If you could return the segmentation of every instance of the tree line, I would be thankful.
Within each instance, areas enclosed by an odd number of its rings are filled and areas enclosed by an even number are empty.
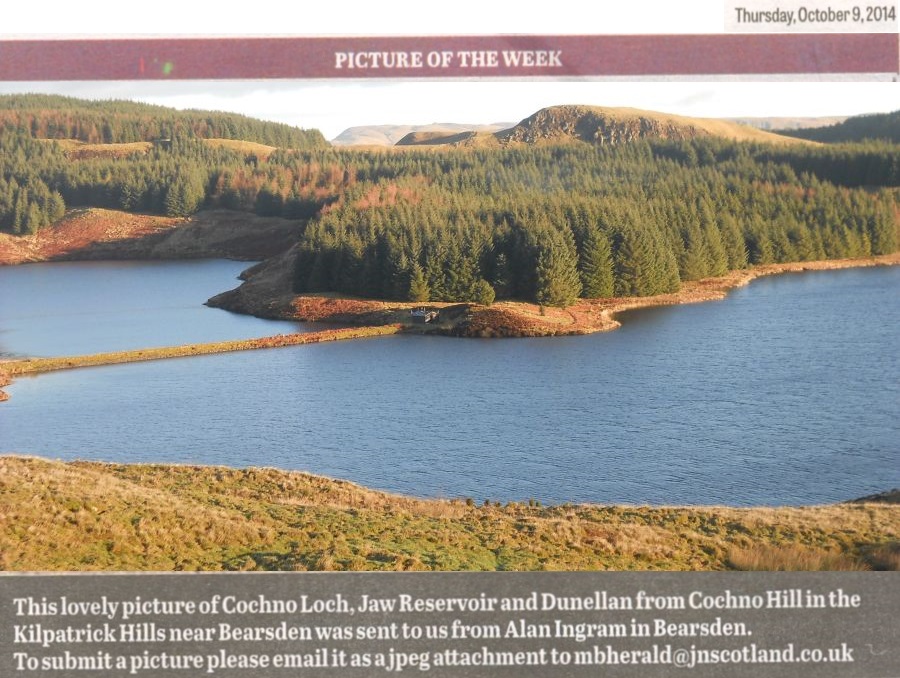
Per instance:
[[[68,158],[65,144],[47,137],[49,120],[107,125],[117,143],[136,136],[130,125],[144,125],[142,135],[151,136],[174,118],[199,121],[198,115],[125,102],[81,103],[69,99],[55,109],[40,110],[41,97],[3,98],[8,106],[0,112],[0,208],[0,229],[17,234],[31,233],[59,219],[67,207],[92,206],[185,217],[206,208],[223,208],[301,220],[306,224],[295,249],[294,289],[299,292],[337,291],[345,294],[416,301],[526,299],[563,307],[578,298],[657,294],[676,290],[681,283],[756,264],[890,253],[898,249],[899,147],[886,142],[786,148],[708,138],[674,142],[641,140],[618,146],[579,144],[478,149],[363,151],[329,148],[316,133],[304,138],[310,143],[265,154],[213,144],[204,136],[214,127],[176,126],[148,147],[123,156]],[[275,139],[281,127],[260,123],[257,132],[241,131],[257,141]]]
[[[153,141],[188,135],[203,138],[219,138],[249,141],[286,148],[305,149],[324,148],[329,145],[318,130],[304,130],[287,124],[268,122],[233,113],[191,110],[182,111],[162,106],[119,100],[93,101],[54,95],[0,95],[0,126],[9,126],[26,130],[33,138],[54,139],[72,139],[88,143],[129,143],[141,141]]]
[[[888,187],[865,191],[821,180],[811,172],[796,173],[790,162],[780,162],[769,148],[699,140],[678,143],[640,142],[617,148],[574,146],[392,155],[382,153],[368,170],[378,190],[366,183],[348,190],[308,225],[297,248],[294,285],[296,292],[335,291],[347,294],[417,301],[516,298],[565,307],[579,297],[640,296],[675,291],[683,281],[700,279],[755,264],[887,254],[898,249],[897,192]],[[891,187],[889,174],[879,178]]]
[[[891,142],[895,144],[900,143],[900,110],[893,112],[855,116],[837,124],[820,127],[804,128],[792,130],[779,130],[778,133],[790,136],[828,143],[845,142],[860,142],[868,140],[878,140]]]

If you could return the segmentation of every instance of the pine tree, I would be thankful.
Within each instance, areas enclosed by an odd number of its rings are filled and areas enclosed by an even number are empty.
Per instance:
[[[686,281],[697,280],[708,277],[710,268],[710,257],[705,240],[698,224],[694,222],[681,231],[684,245],[683,254],[679,263],[680,278]]]
[[[197,211],[205,198],[205,190],[204,183],[197,170],[177,174],[168,188],[164,200],[165,213],[169,216],[188,216]]]
[[[504,252],[500,252],[496,257],[494,261],[493,272],[491,283],[493,289],[497,297],[504,298],[511,296],[513,286],[512,283],[512,274],[507,256]]]
[[[647,296],[676,291],[679,287],[678,267],[671,250],[665,248],[652,232],[646,229],[626,228],[619,232],[617,238],[618,244],[615,254],[615,292],[617,296]]]
[[[346,239],[341,242],[341,254],[342,266],[335,285],[336,290],[349,294],[359,294],[361,287],[362,253],[362,247],[358,240],[354,239]]]
[[[701,228],[704,241],[706,245],[707,259],[707,276],[720,276],[725,274],[729,270],[728,261],[728,257],[724,246],[719,228],[714,218],[711,213],[705,213],[701,212]]]
[[[425,268],[424,273],[429,290],[431,299],[442,300],[446,298],[445,270],[445,261],[446,251],[443,247],[440,241],[436,241],[428,250],[425,261]]]
[[[21,229],[23,234],[32,235],[36,233],[45,223],[43,216],[39,207],[36,202],[31,202],[28,206],[25,217],[22,223]]]
[[[746,239],[748,251],[748,257],[751,264],[758,265],[770,264],[775,262],[775,250],[769,233],[766,225],[758,215],[752,218],[747,230]]]
[[[27,233],[26,226],[26,222],[28,210],[28,191],[25,187],[18,189],[13,208],[12,225],[11,231],[15,234],[23,234]]]
[[[409,278],[409,286],[408,297],[409,301],[418,302],[427,302],[430,298],[430,292],[422,267],[415,261],[411,267]]]
[[[721,218],[721,236],[722,242],[727,258],[727,265],[729,270],[735,270],[747,268],[748,263],[748,256],[747,247],[743,235],[740,230],[735,219],[729,214],[724,214]]]
[[[614,291],[612,250],[608,238],[597,227],[587,229],[582,247],[580,262],[580,273],[583,296],[587,298],[602,298],[611,297]]]
[[[489,306],[495,301],[495,291],[488,281],[479,278],[473,286],[473,292],[472,301],[485,306]]]
[[[889,204],[890,198],[886,193],[881,196],[873,214],[867,218],[867,227],[870,238],[872,255],[878,255],[892,253],[898,249],[898,226],[891,216]]]
[[[551,231],[545,237],[537,257],[536,274],[537,281],[535,299],[539,304],[551,306],[566,307],[576,302],[581,292],[581,282],[577,267],[577,258],[573,242],[568,242],[559,232]]]

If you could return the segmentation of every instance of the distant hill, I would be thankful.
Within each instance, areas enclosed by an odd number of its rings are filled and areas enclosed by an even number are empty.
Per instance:
[[[352,127],[345,130],[330,142],[336,146],[353,146],[358,145],[381,146],[393,146],[411,134],[434,135],[439,138],[468,133],[481,132],[491,133],[512,127],[515,123],[497,123],[481,125],[475,124],[441,123],[435,123],[427,125],[377,125]]]
[[[406,146],[437,146],[500,147],[496,132],[470,130],[456,133],[450,133],[437,131],[433,132],[411,132],[395,144],[399,147]]]
[[[629,109],[571,106],[546,107],[508,129],[492,132],[441,126],[406,133],[403,147],[373,146],[365,152],[334,150],[320,134],[216,112],[180,111],[125,102],[83,102],[57,97],[0,97],[0,162],[0,227],[14,261],[70,255],[76,236],[78,256],[109,254],[111,246],[94,244],[116,238],[142,239],[125,254],[157,252],[157,234],[202,211],[230,211],[289,222],[276,228],[280,252],[289,251],[281,293],[330,293],[391,300],[491,303],[496,300],[525,300],[547,307],[573,305],[579,297],[648,296],[678,291],[680,284],[759,264],[865,257],[898,251],[896,193],[872,189],[900,187],[897,147],[887,142],[831,147],[731,123]],[[223,239],[216,236],[203,241],[228,254],[244,247],[245,238],[271,242],[272,236],[240,225]],[[196,256],[199,227],[179,229],[176,254]]]
[[[882,140],[900,144],[900,110],[889,113],[873,114],[851,117],[842,122],[823,127],[807,128],[781,131],[782,134],[825,143],[858,142],[866,140]]]
[[[729,121],[767,131],[781,133],[785,130],[795,130],[805,128],[818,128],[837,124],[846,120],[849,116],[827,116],[825,117],[751,117],[725,118]]]
[[[801,144],[797,139],[781,136],[752,127],[725,120],[694,118],[628,108],[615,108],[572,105],[560,105],[542,109],[515,125],[492,134],[470,132],[453,134],[419,131],[407,134],[397,145],[431,145],[444,144],[460,146],[506,146],[524,144],[553,144],[583,142],[602,145],[615,145],[641,139],[687,140],[702,137],[718,137],[741,141],[753,141],[780,144]]]
[[[327,142],[319,130],[305,130],[285,124],[259,120],[234,113],[190,110],[181,111],[173,108],[122,100],[93,101],[55,95],[26,94],[22,95],[0,95],[0,124],[27,129],[33,138],[44,139],[75,140],[87,144],[131,144],[139,142],[152,142],[181,135],[210,139],[238,140],[284,148],[308,149],[327,148]]]
[[[742,141],[755,141],[784,144],[797,142],[764,131],[723,120],[694,118],[629,108],[614,108],[568,105],[543,108],[511,129],[496,134],[502,144],[521,143],[557,143],[569,140],[577,140],[604,145],[609,144],[613,145],[644,138],[676,140],[685,140],[707,136],[727,138]]]

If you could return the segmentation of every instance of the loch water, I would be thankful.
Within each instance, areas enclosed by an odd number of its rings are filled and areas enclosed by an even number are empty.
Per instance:
[[[900,266],[801,273],[762,278],[716,302],[638,310],[620,314],[620,330],[586,336],[531,339],[463,339],[406,335],[57,372],[19,379],[6,389],[12,399],[0,405],[0,451],[67,459],[272,466],[348,479],[371,487],[421,496],[519,501],[677,504],[792,505],[834,502],[900,486]],[[0,354],[61,355],[298,331],[297,325],[249,318],[202,306],[205,299],[238,283],[233,277],[247,264],[217,262],[41,264],[0,269]]]
[[[175,261],[135,262],[131,261],[65,262],[0,267],[0,358],[28,356],[43,357],[85,354],[214,341],[243,339],[272,334],[302,331],[305,324],[265,320],[206,307],[202,303],[218,293],[238,285],[240,273],[250,267],[251,263],[225,260],[186,260]]]

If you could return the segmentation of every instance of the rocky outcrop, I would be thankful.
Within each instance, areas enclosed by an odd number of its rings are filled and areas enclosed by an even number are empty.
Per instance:
[[[503,145],[577,142],[578,141],[601,145],[615,145],[646,139],[684,140],[712,136],[741,140],[777,143],[795,143],[797,141],[728,121],[693,118],[627,108],[612,108],[572,105],[562,105],[542,109],[510,129],[495,133],[497,138]]]

